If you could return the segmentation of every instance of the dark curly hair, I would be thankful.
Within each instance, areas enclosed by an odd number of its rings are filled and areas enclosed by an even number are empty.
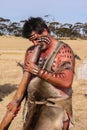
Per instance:
[[[49,30],[44,20],[40,17],[35,17],[37,18],[33,17],[31,17],[27,20],[26,20],[23,26],[22,36],[25,38],[29,38],[29,35],[33,32],[31,31],[35,31],[39,34],[41,34],[43,32],[44,28],[49,32]]]

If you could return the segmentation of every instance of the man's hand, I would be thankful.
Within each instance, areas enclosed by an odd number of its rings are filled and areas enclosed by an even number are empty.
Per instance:
[[[38,75],[38,72],[42,69],[35,64],[29,61],[27,61],[25,67],[24,66],[24,71],[30,72],[31,74]]]
[[[51,42],[49,37],[47,36],[42,36],[36,40],[40,43],[46,44],[50,44],[50,42]]]
[[[7,106],[7,111],[10,112],[13,116],[14,118],[16,116],[21,107],[19,106],[21,105],[17,105],[19,104],[15,101],[10,102]]]

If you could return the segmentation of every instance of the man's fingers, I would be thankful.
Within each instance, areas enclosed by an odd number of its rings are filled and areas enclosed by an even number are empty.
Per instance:
[[[50,43],[50,41],[49,37],[45,36],[40,37],[42,38],[38,38],[38,42],[42,43],[41,42],[48,44]]]
[[[24,70],[36,75],[37,75],[38,71],[39,73],[40,68],[36,66],[27,66],[27,64]]]
[[[33,63],[29,61],[27,62],[25,67],[29,67],[34,69],[38,69],[39,67]]]

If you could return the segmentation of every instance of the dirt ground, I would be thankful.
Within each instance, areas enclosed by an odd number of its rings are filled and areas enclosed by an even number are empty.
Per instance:
[[[19,83],[20,83],[22,76],[22,71],[21,67],[18,66],[17,62],[23,63],[26,49],[32,44],[27,40],[22,38],[8,37],[2,37],[4,36],[0,37],[0,123],[6,111],[6,106],[11,100],[13,96],[14,95]],[[83,40],[77,39],[79,40],[65,40],[64,42],[68,43],[72,48],[73,49],[75,54],[80,55],[78,56],[82,59],[80,60],[76,60],[76,66],[74,79],[73,84],[73,100],[72,104],[73,108],[73,116],[75,124],[73,130],[87,130],[87,80],[78,80],[77,74],[77,70],[78,66],[82,63],[84,59],[87,59],[87,40]],[[17,116],[12,122],[9,128],[9,130],[21,130],[23,122],[22,118],[22,114],[23,110],[24,102],[23,102],[20,110]]]

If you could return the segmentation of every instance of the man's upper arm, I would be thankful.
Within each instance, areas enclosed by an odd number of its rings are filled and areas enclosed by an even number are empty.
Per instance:
[[[61,71],[66,69],[70,69],[74,72],[75,61],[74,54],[71,48],[66,44],[63,45],[63,46],[58,52],[55,58],[52,68],[54,71]]]

